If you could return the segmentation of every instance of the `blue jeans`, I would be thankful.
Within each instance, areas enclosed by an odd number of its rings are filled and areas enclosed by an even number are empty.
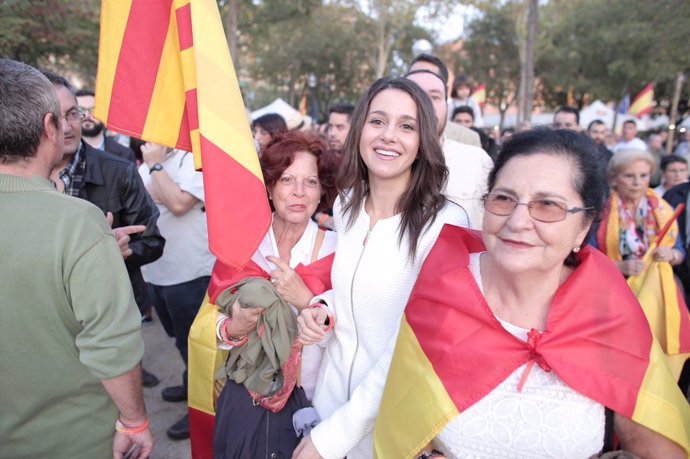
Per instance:
[[[175,344],[185,364],[185,370],[183,374],[183,384],[186,390],[187,385],[188,337],[190,329],[204,298],[211,276],[204,276],[193,280],[179,284],[167,286],[160,286],[148,283],[150,299],[154,307],[164,329],[169,336],[175,338]]]

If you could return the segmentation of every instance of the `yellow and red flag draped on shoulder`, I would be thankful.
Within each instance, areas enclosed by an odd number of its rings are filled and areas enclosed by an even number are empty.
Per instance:
[[[628,110],[628,113],[639,118],[645,115],[651,114],[654,104],[654,85],[650,82],[634,99]]]
[[[534,363],[555,374],[574,390],[670,439],[682,447],[690,458],[690,408],[669,370],[663,352],[652,335],[642,310],[619,272],[604,255],[587,246],[578,255],[580,264],[554,294],[545,329],[541,334],[533,329],[527,342],[519,341],[498,322],[487,304],[469,268],[469,254],[484,251],[481,239],[463,229],[446,225],[440,234],[421,271],[405,311],[374,431],[375,456],[381,458],[413,458],[456,416],[483,398],[522,365]]]
[[[268,229],[270,222],[270,212],[262,176],[247,117],[215,0],[103,0],[102,5],[95,115],[111,130],[145,140],[193,152],[196,167],[203,170],[210,250],[228,266],[242,266],[250,259]]]
[[[216,401],[222,387],[216,379],[216,374],[227,358],[227,351],[218,350],[216,334],[216,321],[218,308],[215,304],[216,299],[224,290],[249,277],[259,277],[270,278],[269,273],[265,272],[255,262],[251,261],[241,269],[234,269],[217,262],[213,270],[207,296],[196,317],[189,334],[189,390],[188,399],[192,457],[196,459],[213,459],[213,442],[216,407]],[[332,254],[306,266],[300,264],[294,269],[313,294],[319,294],[331,288],[330,273],[334,255]]]
[[[632,276],[627,279],[628,284],[640,303],[649,323],[651,330],[666,355],[667,362],[675,378],[679,378],[685,361],[690,357],[690,315],[674,278],[672,267],[666,262],[655,262],[650,258],[656,246],[673,247],[679,234],[676,219],[682,209],[680,207],[675,213],[670,205],[649,189],[646,195],[652,209],[657,228],[657,236],[651,238],[651,245],[644,259],[645,263],[645,270],[637,276]],[[621,228],[619,218],[619,196],[614,192],[609,199],[597,235],[598,248],[614,261],[622,260],[620,249]]]

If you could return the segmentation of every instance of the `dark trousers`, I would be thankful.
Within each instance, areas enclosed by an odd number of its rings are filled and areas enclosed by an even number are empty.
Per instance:
[[[175,344],[185,364],[185,370],[183,374],[183,384],[186,390],[187,385],[188,337],[190,329],[204,298],[211,276],[205,276],[184,283],[168,286],[160,286],[149,283],[149,296],[164,329],[169,336],[175,338]]]

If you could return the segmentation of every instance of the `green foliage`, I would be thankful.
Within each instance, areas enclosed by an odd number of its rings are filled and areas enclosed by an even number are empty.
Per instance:
[[[520,68],[517,33],[514,19],[517,15],[516,6],[507,4],[502,7],[487,7],[483,15],[470,23],[467,29],[468,37],[464,44],[463,68],[468,75],[478,83],[485,83],[487,87],[487,102],[500,107],[503,103],[507,107],[513,102],[518,89],[518,84],[520,76]]]
[[[690,15],[690,3],[685,0],[661,0],[652,2],[644,0],[609,1],[605,0],[553,0],[544,7],[541,16],[537,72],[544,86],[547,99],[553,105],[565,102],[565,93],[572,87],[576,98],[581,104],[586,95],[606,100],[619,99],[625,91],[634,94],[651,81],[663,83],[657,89],[671,87],[664,82],[673,81],[677,72],[690,70],[689,54],[687,47],[690,37],[687,20]]]
[[[95,0],[0,0],[0,56],[22,61],[35,66],[48,66],[58,69],[78,69],[94,75],[97,61],[98,40],[99,2]]]

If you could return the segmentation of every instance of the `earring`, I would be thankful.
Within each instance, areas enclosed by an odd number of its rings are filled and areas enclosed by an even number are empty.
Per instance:
[[[575,245],[573,248],[573,252],[576,253],[578,253],[580,251],[581,247],[579,245]]]

